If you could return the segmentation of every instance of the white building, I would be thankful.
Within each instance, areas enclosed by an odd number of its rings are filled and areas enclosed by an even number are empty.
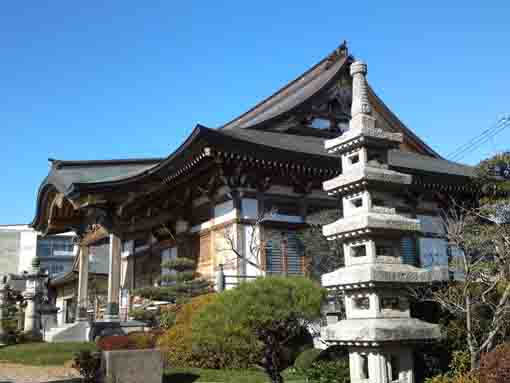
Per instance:
[[[41,258],[41,270],[47,270],[50,276],[54,276],[58,274],[70,271],[72,268],[74,257],[74,233],[67,233],[43,237],[36,231],[31,228],[27,225],[0,225],[0,277],[11,274],[21,274],[25,271],[29,271],[32,259],[35,257]]]

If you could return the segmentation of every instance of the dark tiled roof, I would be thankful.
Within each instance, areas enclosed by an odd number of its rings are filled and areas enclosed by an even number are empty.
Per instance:
[[[253,127],[261,124],[292,110],[316,94],[338,74],[340,70],[350,58],[345,50],[341,46],[332,53],[295,80],[289,83],[272,95],[265,99],[254,107],[235,119],[224,125],[219,129],[246,128]]]
[[[391,166],[403,169],[409,169],[413,171],[421,171],[429,173],[441,174],[471,178],[476,177],[476,170],[474,167],[446,160],[418,154],[411,152],[407,152],[399,150],[390,150],[388,160]]]
[[[221,130],[215,131],[225,136],[230,137],[254,144],[266,146],[272,148],[308,154],[331,157],[336,157],[336,155],[327,153],[324,147],[324,138],[309,136],[303,136],[252,129],[225,129]]]
[[[80,161],[66,161],[52,160],[52,169],[48,177],[60,192],[67,193],[73,184],[79,184],[109,182],[115,181],[138,175],[160,163],[163,159],[157,158],[152,159],[136,159],[114,160]]]

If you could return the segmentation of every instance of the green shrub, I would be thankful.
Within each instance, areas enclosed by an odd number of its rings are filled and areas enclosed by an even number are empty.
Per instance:
[[[164,353],[165,360],[169,367],[175,368],[178,367],[193,367],[212,368],[216,367],[221,356],[215,356],[209,353],[205,350],[199,350],[193,347],[192,324],[192,318],[206,306],[216,299],[216,294],[208,294],[193,298],[188,303],[181,306],[175,315],[174,324],[158,338],[157,344]]]
[[[136,308],[131,310],[130,309],[129,316],[131,317],[135,320],[139,321],[144,322],[152,326],[153,325],[157,323],[157,319],[159,315],[159,310],[149,310],[145,308]]]
[[[296,359],[294,365],[295,368],[299,370],[304,370],[310,368],[315,361],[316,361],[321,353],[321,350],[312,348],[303,351]]]
[[[333,361],[316,361],[308,368],[304,370],[300,371],[306,378],[308,383],[350,383],[350,376],[348,360],[344,359]]]
[[[200,349],[219,354],[236,356],[237,360],[232,361],[248,364],[256,363],[263,368],[272,382],[282,382],[281,372],[294,363],[289,352],[292,338],[300,337],[307,325],[317,320],[320,316],[320,308],[326,292],[309,279],[302,277],[290,277],[273,276],[256,279],[248,283],[242,283],[238,287],[219,294],[217,300],[208,306],[193,318],[193,342]]]

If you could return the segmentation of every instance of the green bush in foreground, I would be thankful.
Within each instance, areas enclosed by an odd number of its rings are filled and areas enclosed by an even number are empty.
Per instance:
[[[291,364],[286,347],[290,340],[303,333],[308,324],[320,317],[320,308],[326,292],[305,277],[272,277],[257,278],[254,282],[243,283],[236,288],[219,294],[217,300],[204,308],[193,320],[193,339],[195,347],[214,353],[222,353],[226,350],[235,350],[234,354],[242,358],[258,355],[256,363],[263,368],[273,383],[283,383],[281,372]],[[250,352],[243,354],[243,349]]]

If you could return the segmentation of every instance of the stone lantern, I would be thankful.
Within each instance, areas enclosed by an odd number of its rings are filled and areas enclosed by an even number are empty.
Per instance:
[[[47,278],[47,274],[40,271],[40,259],[36,257],[33,258],[31,266],[31,272],[23,275],[23,277],[26,281],[26,287],[22,295],[26,303],[25,311],[24,332],[32,335],[35,337],[41,337],[41,317],[39,307],[42,300],[43,290],[43,281]]]
[[[330,323],[323,330],[322,336],[326,341],[348,346],[351,383],[414,383],[413,343],[438,339],[441,335],[439,327],[411,317],[409,307],[408,286],[418,283],[425,283],[445,278],[445,270],[426,270],[418,267],[412,244],[420,228],[420,222],[410,214],[401,214],[400,209],[405,202],[398,198],[399,193],[412,182],[412,176],[388,168],[388,151],[398,148],[403,139],[402,134],[391,132],[378,128],[368,100],[368,87],[365,77],[367,70],[366,63],[354,62],[351,66],[353,85],[352,117],[348,130],[338,138],[326,141],[326,149],[341,156],[342,174],[324,183],[323,187],[329,194],[339,196],[343,206],[343,217],[323,228],[323,234],[329,239],[340,239],[343,243],[345,267],[323,276],[322,283],[326,288],[343,290],[344,294],[346,320]]]

